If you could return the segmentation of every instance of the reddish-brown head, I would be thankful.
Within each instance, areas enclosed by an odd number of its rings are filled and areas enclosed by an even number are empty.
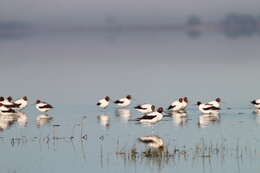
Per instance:
[[[189,98],[185,97],[183,98],[184,102],[188,103],[188,99]]]
[[[182,102],[183,100],[183,98],[179,98],[179,102]]]
[[[4,101],[4,97],[0,97],[0,102]]]
[[[26,95],[25,97],[24,95],[23,100],[28,101],[28,99]]]
[[[10,102],[13,100],[11,96],[7,97],[7,100]]]
[[[158,113],[162,113],[163,112],[163,108],[161,107],[160,106],[157,110]]]
[[[130,100],[132,99],[131,95],[127,95],[126,98]]]
[[[42,102],[40,100],[36,100],[36,104],[38,104]]]
[[[218,102],[221,102],[221,99],[220,98],[216,98],[217,103]]]
[[[199,100],[197,103],[198,106],[202,104]]]
[[[108,97],[107,95],[105,98],[106,101],[109,101],[110,99],[109,95]]]

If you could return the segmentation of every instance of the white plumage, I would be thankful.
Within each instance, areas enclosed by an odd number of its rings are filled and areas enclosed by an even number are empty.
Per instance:
[[[139,122],[144,123],[156,123],[160,121],[163,117],[162,111],[163,113],[163,108],[161,107],[160,106],[157,110],[157,111],[147,114],[137,119]]]
[[[125,97],[115,101],[114,103],[118,106],[121,107],[125,107],[131,104],[131,99],[132,99],[131,95],[128,95]]]
[[[47,112],[54,107],[46,102],[42,102],[44,101],[37,100],[36,103],[36,105],[35,105],[38,111],[39,110],[41,112]]]
[[[23,97],[15,101],[14,100],[14,104],[17,106],[12,109],[16,110],[21,110],[25,108],[26,108],[26,107],[28,104],[28,100],[26,96]]]
[[[183,98],[179,98],[178,100],[172,102],[168,108],[168,110],[173,111],[181,111],[184,106],[183,103]]]
[[[220,104],[221,100],[220,98],[216,98],[216,99],[207,103],[209,105],[211,105],[217,108],[220,108]]]
[[[142,104],[144,105],[139,105],[135,107],[136,110],[140,112],[145,114],[153,112],[155,110],[155,106],[151,104]]]
[[[217,113],[219,109],[219,108],[212,106],[214,105],[208,104],[204,104],[200,102],[197,102],[198,107],[201,112],[205,114],[210,114]]]
[[[260,109],[260,99],[256,99],[250,102],[255,106],[256,109]]]
[[[108,96],[104,97],[104,98],[99,100],[97,104],[97,106],[98,106],[103,109],[107,108],[109,104],[110,98]]]
[[[12,109],[7,107],[1,103],[0,104],[0,114],[5,115],[11,115],[15,113],[17,113]]]

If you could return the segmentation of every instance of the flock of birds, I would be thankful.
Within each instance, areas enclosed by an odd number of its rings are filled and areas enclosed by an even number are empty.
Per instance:
[[[166,113],[163,108],[164,107],[159,107],[156,109],[155,105],[151,104],[144,104],[135,106],[134,109],[138,111],[143,114],[139,118],[133,119],[143,124],[154,124],[158,122],[163,119],[163,117],[168,115],[168,114],[172,115],[176,118],[178,117],[181,123],[183,118],[186,118],[187,115],[186,110],[188,106],[188,102],[189,102],[187,97],[183,97],[176,100],[171,103],[167,108],[168,112]],[[221,99],[217,98],[207,103],[203,103],[199,101],[196,104],[199,110],[202,114],[198,120],[198,125],[202,124],[207,125],[211,121],[215,121],[219,119],[219,115]],[[162,138],[158,136],[144,136],[137,139],[151,148],[156,150],[163,151],[164,149],[164,142]],[[121,108],[124,108],[130,105],[132,98],[130,94],[125,97],[114,101],[114,104]],[[97,102],[97,106],[105,110],[109,105],[111,100],[109,96],[107,96]],[[260,113],[260,99],[256,99],[250,102],[256,107],[255,113]],[[103,125],[109,125],[107,121],[108,121],[108,117],[104,115],[100,121],[104,120]],[[129,112],[123,112],[128,109],[119,109],[121,114],[129,114]]]
[[[139,123],[156,123],[163,119],[164,115],[168,115],[170,113],[173,115],[186,116],[186,110],[188,106],[188,102],[189,102],[187,97],[183,97],[176,100],[171,103],[167,109],[168,111],[167,113],[165,112],[163,107],[158,107],[156,110],[155,105],[151,104],[148,104],[138,105],[133,108],[143,114],[138,118],[134,120],[141,122]],[[214,120],[218,119],[219,112],[221,108],[220,109],[221,98],[217,98],[207,103],[203,103],[199,101],[195,104],[198,106],[198,110],[204,115],[204,117],[210,118]],[[132,100],[132,99],[131,95],[127,95],[126,97],[119,99],[113,102],[119,107],[124,108],[130,105]],[[106,109],[109,105],[111,100],[109,96],[107,96],[97,101],[97,106],[103,109]],[[260,112],[260,99],[256,99],[250,102],[255,106],[256,109],[255,112]]]
[[[24,109],[28,106],[28,98],[25,96],[16,100],[12,100],[14,99],[10,96],[6,98],[2,97],[0,97],[0,113],[3,115],[10,115],[15,113]],[[52,110],[53,106],[45,102],[38,100],[35,102],[35,106],[38,111],[43,112],[48,112],[51,108]]]
[[[28,119],[26,114],[22,112],[29,104],[28,103],[28,98],[25,96],[16,100],[15,100],[10,96],[6,98],[0,96],[0,131],[1,131],[7,128],[11,125],[17,120],[20,125],[24,126],[28,123]],[[45,113],[54,108],[53,107],[53,106],[45,102],[38,100],[36,100],[35,104],[34,104],[37,110]],[[37,116],[36,121],[38,126],[42,126],[48,122],[53,118],[47,115],[49,114],[40,114],[42,115]]]
[[[155,105],[151,104],[144,104],[133,107],[143,115],[135,119],[137,121],[141,123],[156,123],[163,119],[163,117],[169,113],[176,114],[183,116],[187,116],[186,111],[189,102],[187,97],[183,97],[176,100],[171,103],[167,108],[168,112],[166,113],[163,107],[159,107],[156,109]],[[5,115],[10,116],[18,114],[29,105],[28,102],[28,98],[25,96],[15,100],[10,96],[6,98],[0,96],[0,115]],[[207,103],[203,103],[199,101],[197,102],[198,110],[203,113],[204,116],[213,118],[217,118],[219,113],[221,98],[216,98],[216,99]],[[36,100],[35,104],[33,104],[38,111],[45,113],[36,118],[41,119],[53,119],[50,117],[46,114],[49,110],[53,109],[53,106],[46,102],[40,100]],[[128,95],[120,99],[114,101],[114,104],[121,108],[124,108],[128,106],[132,103],[132,95]],[[110,104],[111,100],[108,95],[97,102],[97,106],[105,110]],[[256,107],[256,112],[260,112],[260,99],[256,99],[250,102]]]
[[[151,104],[144,104],[135,106],[134,109],[138,111],[143,115],[133,120],[143,123],[153,124],[158,122],[163,119],[164,116],[170,114],[178,116],[183,117],[187,116],[186,111],[189,102],[187,97],[183,97],[178,99],[174,101],[167,107],[168,113],[164,111],[163,107],[159,107],[156,109],[155,105]],[[23,124],[27,124],[27,116],[21,112],[24,109],[28,106],[28,98],[25,96],[16,100],[15,100],[10,96],[6,98],[0,96],[0,130],[7,128],[10,124],[16,120]],[[204,117],[210,118],[217,121],[219,113],[221,100],[220,98],[217,98],[207,103],[197,102],[198,110],[202,113]],[[46,102],[37,99],[34,105],[37,110],[44,113],[37,117],[37,122],[44,125],[47,122],[52,119],[46,112],[54,108],[53,106]],[[160,150],[163,149],[163,141],[160,137],[156,136],[145,136],[137,139],[144,143],[153,148],[156,148]],[[120,99],[114,101],[114,104],[121,108],[124,108],[130,105],[132,101],[132,95],[128,95]],[[97,106],[102,109],[106,109],[110,104],[111,100],[108,95],[97,102]],[[250,102],[256,107],[255,112],[260,112],[260,99],[256,99]],[[121,109],[123,114],[125,110]],[[105,116],[105,122],[107,119]]]
[[[160,121],[164,116],[166,114],[162,106],[155,109],[155,105],[149,104],[144,104],[142,105],[138,105],[134,107],[135,109],[143,114],[142,116],[136,119],[136,121],[138,121],[142,123],[156,123]],[[220,98],[216,98],[216,99],[207,103],[202,103],[198,100],[197,104],[199,111],[206,115],[211,116],[217,116],[219,112],[221,99]],[[169,112],[178,113],[185,116],[186,109],[188,106],[188,100],[187,96],[182,98],[178,98],[180,99],[174,101],[169,105],[168,110]],[[113,102],[119,107],[126,107],[130,105],[132,99],[131,95],[127,95],[126,97],[119,99]],[[105,109],[109,106],[110,102],[110,97],[107,96],[102,99],[98,101],[97,106],[98,106],[103,109]],[[253,105],[258,105],[259,103],[259,110],[260,108],[260,99],[252,101]]]

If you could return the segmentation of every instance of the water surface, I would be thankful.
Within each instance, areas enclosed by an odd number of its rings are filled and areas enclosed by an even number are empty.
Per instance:
[[[256,37],[240,38],[235,40],[219,35],[204,35],[196,39],[191,39],[187,35],[179,33],[142,32],[132,33],[82,33],[72,34],[64,33],[35,35],[13,39],[0,39],[1,64],[0,69],[2,82],[1,87],[2,95],[17,97],[28,95],[32,104],[37,98],[45,100],[54,105],[55,109],[49,112],[54,119],[38,128],[36,118],[39,114],[31,104],[25,111],[28,118],[28,124],[24,127],[16,123],[1,132],[0,136],[2,172],[28,173],[33,172],[84,172],[88,171],[105,172],[232,172],[259,172],[260,168],[258,163],[260,159],[259,146],[260,139],[258,134],[260,119],[258,115],[252,113],[253,109],[249,104],[250,100],[258,96],[259,81],[257,77],[259,70],[260,38]],[[189,96],[190,104],[186,121],[171,117],[166,117],[160,122],[153,126],[146,126],[127,120],[141,116],[133,108],[136,104],[145,103],[151,103],[167,107],[170,102],[181,96]],[[179,150],[176,155],[168,157],[146,157],[141,153],[148,149],[144,144],[138,142],[137,138],[145,135],[158,135],[165,141],[168,151],[173,154],[175,148]],[[200,115],[194,104],[198,99],[204,102],[219,96],[224,101],[219,119],[215,122],[204,120],[202,124],[198,125]],[[115,106],[111,106],[105,111],[100,110],[95,106],[96,100],[108,94],[113,99],[124,96],[129,93],[134,97],[133,104],[126,110],[118,111]],[[209,155],[201,152],[195,153],[196,149],[201,147],[205,149],[211,145],[214,151]],[[102,122],[98,119],[99,115],[109,120]],[[134,155],[130,155],[134,148],[138,153]]]

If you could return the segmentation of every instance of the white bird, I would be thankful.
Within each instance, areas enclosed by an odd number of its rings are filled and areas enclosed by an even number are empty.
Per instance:
[[[214,105],[208,104],[204,104],[199,101],[198,100],[197,104],[200,111],[205,114],[213,114],[219,112],[217,111],[221,109],[218,108],[213,106]]]
[[[136,110],[140,112],[145,114],[149,113],[154,112],[155,108],[155,106],[151,104],[142,104],[144,105],[139,105],[135,107]]]
[[[0,103],[1,103],[6,106],[7,105],[13,105],[13,103],[11,102],[9,102],[9,100],[3,97],[0,97]]]
[[[48,112],[51,108],[52,110],[53,106],[45,102],[38,100],[36,101],[36,105],[35,105],[38,111],[39,110],[41,112]]]
[[[132,99],[131,95],[128,95],[125,97],[115,101],[114,103],[120,107],[125,107],[131,104],[131,99]]]
[[[97,104],[96,105],[103,109],[107,108],[109,104],[110,99],[111,98],[107,96],[103,98],[104,99],[99,100]]]
[[[256,109],[260,109],[260,99],[256,99],[250,102],[255,106]]]
[[[139,140],[139,141],[144,143],[146,144],[153,149],[159,149],[161,151],[165,150],[164,149],[164,143],[162,139],[163,138],[161,138],[158,136],[144,136],[137,139]]]
[[[15,101],[14,100],[14,104],[17,106],[12,109],[16,110],[21,110],[25,108],[28,104],[28,98],[25,96],[21,98]]]
[[[13,101],[12,97],[10,96],[6,98],[2,97],[0,97],[0,103],[1,103],[5,106],[9,108],[13,108],[12,109],[17,107],[17,106]]]
[[[0,114],[5,115],[11,115],[15,113],[17,113],[12,109],[7,107],[1,103],[0,104]]]
[[[137,118],[137,122],[138,121],[142,123],[156,123],[160,121],[163,117],[163,108],[161,107],[160,106],[157,110],[157,111],[147,114],[146,114],[139,118]]]
[[[217,108],[220,108],[220,104],[221,100],[220,98],[216,98],[216,99],[207,103],[208,104],[213,106]]]
[[[179,98],[179,99],[171,103],[171,104],[168,108],[168,110],[173,111],[181,111],[184,105],[183,102],[183,98]]]

